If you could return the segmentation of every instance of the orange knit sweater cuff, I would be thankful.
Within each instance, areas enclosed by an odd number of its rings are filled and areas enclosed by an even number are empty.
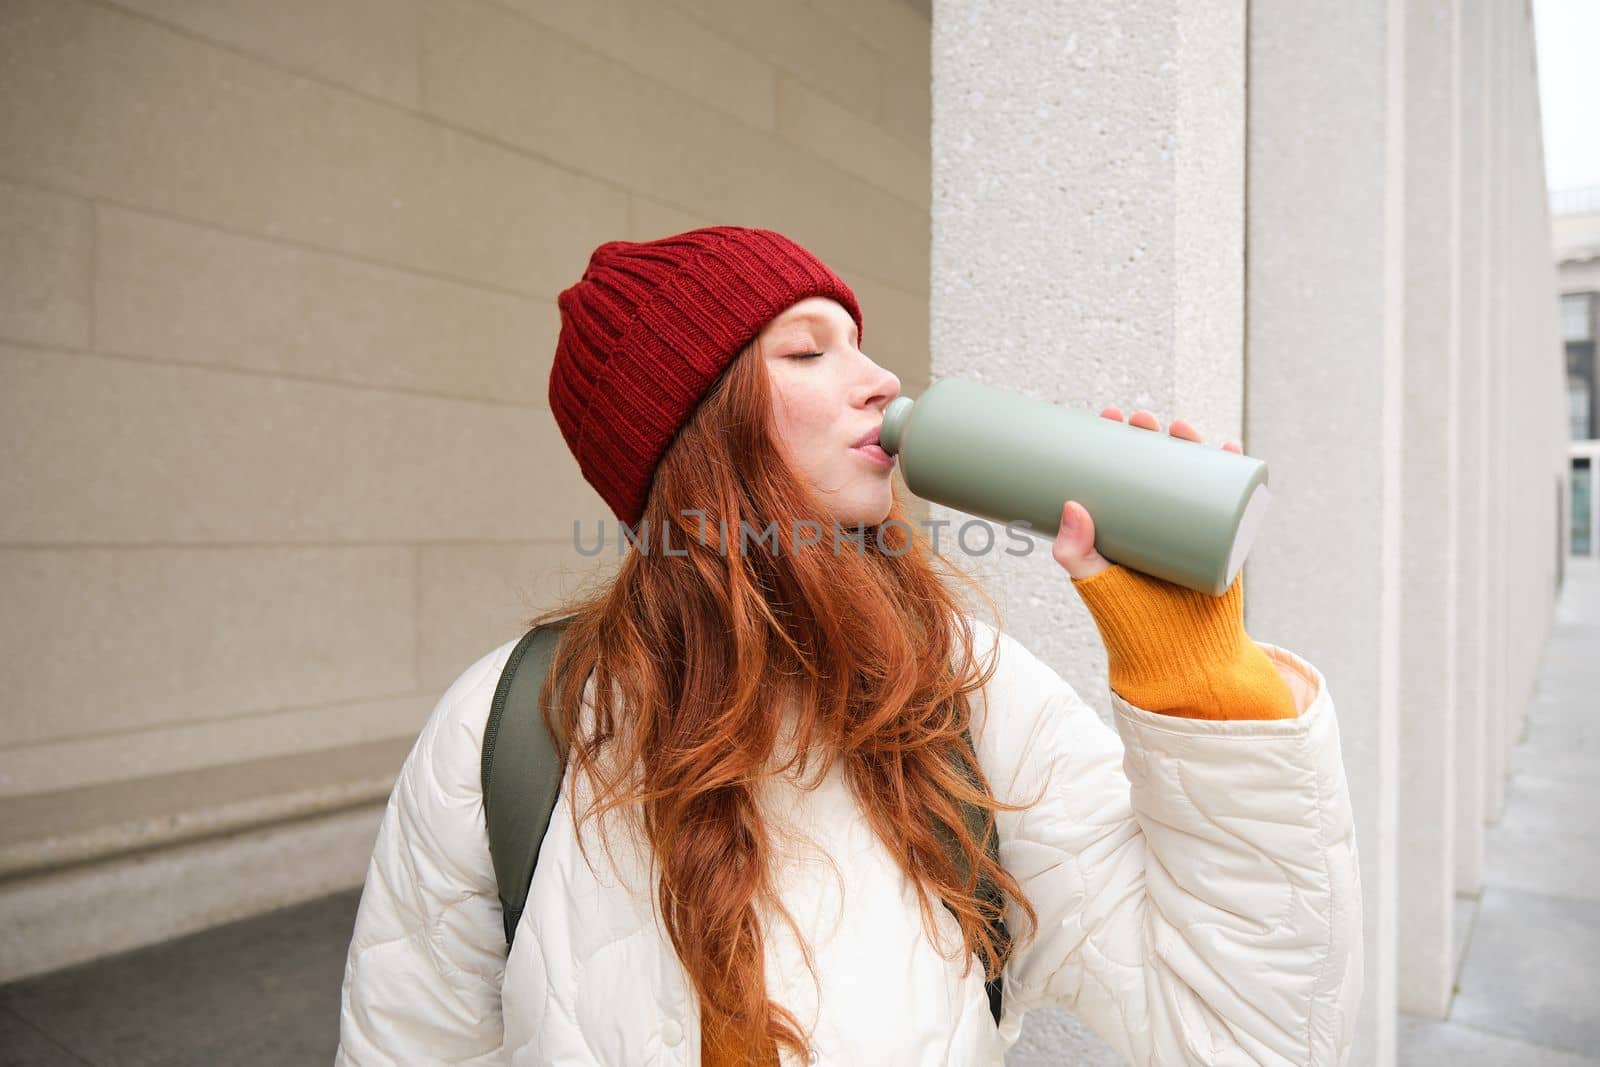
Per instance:
[[[1072,582],[1096,622],[1108,653],[1110,687],[1124,700],[1141,709],[1179,717],[1209,719],[1268,719],[1298,716],[1291,690],[1266,654],[1243,629],[1242,571],[1222,597],[1214,597],[1113,564],[1100,575]]]

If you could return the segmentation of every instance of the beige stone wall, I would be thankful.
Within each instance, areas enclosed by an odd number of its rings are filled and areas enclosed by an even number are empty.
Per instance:
[[[863,298],[866,347],[914,392],[927,380],[929,20],[902,0],[315,0],[10,0],[0,7],[0,572],[0,796],[19,796],[411,734],[453,676],[595,566],[571,550],[571,520],[606,514],[566,451],[544,401],[559,290],[577,279],[593,246],[612,238],[649,239],[710,222],[766,226],[791,234],[837,268]]]

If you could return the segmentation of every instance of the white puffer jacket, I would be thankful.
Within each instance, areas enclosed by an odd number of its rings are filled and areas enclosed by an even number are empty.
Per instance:
[[[1350,1045],[1362,985],[1360,892],[1351,813],[1333,704],[1319,671],[1290,652],[1262,643],[1296,698],[1297,719],[1206,722],[1141,711],[1112,694],[1117,727],[1114,733],[1059,675],[1012,638],[972,619],[980,654],[998,646],[999,668],[973,710],[976,753],[999,798],[1015,802],[1046,790],[1029,812],[998,814],[1002,861],[1025,889],[1040,918],[1040,936],[1017,952],[1004,974],[1004,1015],[996,1028],[976,964],[963,979],[957,924],[946,908],[934,908],[948,960],[928,940],[912,888],[866,825],[836,768],[812,791],[778,783],[769,811],[804,836],[780,854],[782,896],[814,952],[816,986],[785,922],[768,923],[767,991],[811,1029],[809,1063],[901,1067],[999,1065],[1031,1007],[1065,1004],[1134,1064],[1340,1064]],[[481,741],[493,693],[514,640],[470,666],[444,694],[402,769],[381,825],[348,955],[341,1002],[340,1065],[492,1064],[633,1067],[699,1064],[698,1005],[669,939],[654,920],[644,858],[626,837],[584,822],[585,863],[563,793],[545,840],[524,915],[508,960],[478,785]],[[1013,905],[1009,928],[1025,929]]]

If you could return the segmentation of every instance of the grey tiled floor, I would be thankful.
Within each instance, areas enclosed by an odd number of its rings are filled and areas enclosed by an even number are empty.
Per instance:
[[[1456,915],[1471,927],[1457,932],[1465,946],[1452,1007],[1443,1023],[1402,1017],[1398,1043],[1399,1064],[1459,1067],[1600,1067],[1600,802],[1600,567],[1572,560],[1523,738],[1512,753],[1504,816],[1486,834],[1485,889],[1477,902],[1464,902]]]
[[[352,891],[0,988],[0,1067],[289,1067],[331,1064],[337,1042],[339,987],[359,894]]]
[[[1505,816],[1489,831],[1485,890],[1479,901],[1460,900],[1457,912],[1462,955],[1457,996],[1444,1023],[1402,1017],[1398,1038],[1399,1064],[1459,1067],[1600,1067],[1600,752],[1600,568],[1572,565],[1524,738],[1513,753]],[[337,1040],[338,990],[358,896],[353,891],[116,957],[0,988],[0,1067],[282,1067],[330,1063]]]

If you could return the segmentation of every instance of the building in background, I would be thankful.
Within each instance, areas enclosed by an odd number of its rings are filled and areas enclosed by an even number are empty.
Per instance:
[[[1596,338],[1600,331],[1600,188],[1560,191],[1551,195],[1554,242],[1560,292],[1560,322],[1565,351],[1569,430],[1571,441],[1570,553],[1589,558],[1600,552],[1597,535],[1600,530],[1600,498],[1594,491],[1600,459],[1600,381],[1596,358]]]
[[[1365,993],[1353,1065],[1394,1063],[1397,1010],[1442,1016],[1452,995],[1454,902],[1481,892],[1484,825],[1496,818],[1560,577],[1571,460],[1529,6],[1461,0],[1138,0],[1096,5],[886,0],[329,0],[213,5],[144,0],[11,0],[0,7],[0,634],[0,981],[126,949],[360,883],[394,770],[451,680],[559,594],[609,567],[573,550],[571,522],[607,514],[568,456],[544,398],[557,327],[555,301],[599,243],[728,222],[786,231],[840,271],[863,301],[866,348],[915,394],[933,377],[964,374],[1087,410],[1146,407],[1270,460],[1275,498],[1245,582],[1250,633],[1305,654],[1335,688],[1366,896]],[[1048,554],[977,561],[1013,633],[1106,713],[1105,656],[1093,623]],[[1032,1013],[1011,1067],[1117,1062],[1068,1012]]]
[[[1591,290],[1565,291],[1565,284],[1559,302],[1566,359],[1569,432],[1574,442],[1595,438],[1597,392],[1595,385],[1595,329],[1597,292]]]

